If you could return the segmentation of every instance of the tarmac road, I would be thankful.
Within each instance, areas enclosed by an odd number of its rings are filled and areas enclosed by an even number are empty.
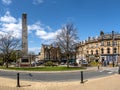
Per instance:
[[[73,72],[63,72],[57,73],[59,72],[51,73],[43,73],[27,72],[20,72],[20,80],[24,80],[35,81],[40,81],[38,82],[43,81],[49,82],[60,81],[79,81],[81,80],[81,76],[80,71],[75,72],[71,71]],[[84,71],[83,74],[84,80],[91,79],[89,78],[94,78],[103,77],[115,74],[116,72],[117,74],[117,70],[98,70],[94,71]],[[16,72],[10,71],[0,70],[0,77],[3,77],[15,79],[17,78],[17,70]]]

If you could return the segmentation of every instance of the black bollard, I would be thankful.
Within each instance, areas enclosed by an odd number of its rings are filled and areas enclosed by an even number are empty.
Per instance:
[[[19,73],[17,73],[17,87],[20,87],[20,82],[19,77]]]
[[[120,66],[119,64],[118,73],[119,75],[120,73]]]
[[[83,71],[81,71],[81,83],[85,83],[83,81]]]

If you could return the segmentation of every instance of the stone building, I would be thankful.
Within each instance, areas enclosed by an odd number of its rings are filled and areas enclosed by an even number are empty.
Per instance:
[[[77,62],[81,61],[82,60],[87,60],[89,62],[94,61],[98,62],[97,61],[108,64],[111,63],[116,63],[120,62],[120,33],[116,33],[113,31],[110,33],[104,33],[102,30],[100,33],[100,36],[91,38],[92,37],[88,37],[88,40],[83,41],[79,43],[77,47],[78,47],[77,52]]]
[[[44,60],[49,61],[47,60],[55,61],[59,61],[60,57],[60,49],[57,45],[56,47],[52,45],[46,45],[42,44],[40,55],[39,59],[40,57],[40,60]]]
[[[65,53],[62,53],[60,48],[58,47],[60,46],[46,45],[42,44],[41,50],[39,58],[41,60],[49,61],[48,60],[55,62],[62,62],[66,63],[67,62],[66,55]],[[74,52],[72,52],[70,56],[70,62],[75,62],[76,57],[76,53]]]

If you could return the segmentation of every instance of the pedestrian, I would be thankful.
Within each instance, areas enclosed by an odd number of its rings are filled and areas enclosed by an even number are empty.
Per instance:
[[[113,66],[114,68],[114,64],[115,64],[113,60]]]
[[[98,71],[99,69],[99,62],[98,64]]]

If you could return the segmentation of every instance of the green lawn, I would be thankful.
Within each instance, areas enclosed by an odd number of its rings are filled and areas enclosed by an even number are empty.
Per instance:
[[[3,67],[0,67],[0,69],[14,70],[18,70],[29,71],[63,71],[76,70],[80,70],[84,68],[78,67],[68,67],[70,68],[64,67],[30,67],[32,68],[24,67],[19,67],[21,68],[15,67],[11,67],[7,68]]]

